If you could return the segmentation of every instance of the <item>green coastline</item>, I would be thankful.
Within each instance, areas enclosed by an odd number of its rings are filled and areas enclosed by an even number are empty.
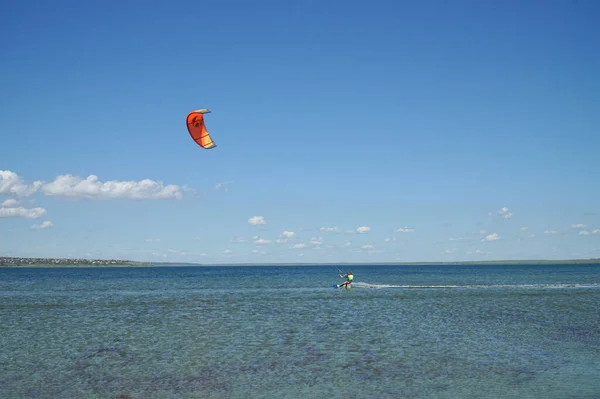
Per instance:
[[[207,267],[214,266],[333,266],[383,266],[387,265],[414,266],[491,265],[545,265],[600,264],[600,258],[580,259],[561,259],[557,260],[551,259],[509,260],[465,261],[443,262],[348,262],[304,263],[195,263],[169,262],[148,262],[128,260],[112,259],[61,258],[38,258],[16,257],[0,257],[0,267],[38,268],[42,267],[49,268],[80,267],[84,268],[95,267],[160,267],[203,266]]]

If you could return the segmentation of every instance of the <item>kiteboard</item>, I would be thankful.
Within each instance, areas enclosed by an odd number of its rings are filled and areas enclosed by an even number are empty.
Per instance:
[[[350,284],[348,285],[347,285],[339,284],[341,285],[333,284],[333,288],[341,288],[350,289],[352,288]]]

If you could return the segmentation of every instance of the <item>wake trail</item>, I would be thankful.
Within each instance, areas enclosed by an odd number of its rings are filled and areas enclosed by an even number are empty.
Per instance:
[[[353,288],[370,289],[453,289],[507,289],[505,288],[514,289],[600,289],[600,283],[587,284],[569,283],[543,284],[494,284],[486,285],[482,284],[466,285],[403,285],[381,284],[374,284],[362,282],[352,283]]]

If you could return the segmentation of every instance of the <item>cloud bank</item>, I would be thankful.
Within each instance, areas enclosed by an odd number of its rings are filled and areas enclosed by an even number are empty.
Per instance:
[[[16,173],[6,170],[0,170],[0,194],[21,197],[27,197],[39,192],[47,196],[78,198],[95,200],[122,199],[146,200],[151,199],[181,199],[186,188],[178,185],[165,185],[160,181],[145,179],[138,181],[123,181],[113,180],[104,182],[100,181],[96,175],[90,175],[84,178],[67,174],[57,176],[53,182],[36,181],[31,184],[25,183]]]
[[[18,218],[35,219],[43,217],[47,213],[45,209],[38,207],[29,209],[22,207],[2,207],[0,210],[0,218]]]

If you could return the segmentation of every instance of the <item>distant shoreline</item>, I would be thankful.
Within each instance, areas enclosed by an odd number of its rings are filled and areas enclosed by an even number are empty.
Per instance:
[[[186,266],[207,267],[230,266],[395,266],[441,266],[464,265],[540,265],[583,264],[600,264],[600,258],[582,259],[549,260],[545,259],[523,260],[466,261],[446,262],[346,262],[306,263],[222,263],[216,264],[165,262],[145,262],[128,260],[112,259],[61,258],[36,258],[14,257],[0,257],[0,267],[31,268],[42,267],[46,268],[79,267],[85,268],[94,267],[179,267]]]
[[[138,267],[148,265],[150,264],[146,262],[138,262],[129,260],[111,259],[97,259],[75,258],[39,258],[17,257],[0,257],[0,267],[57,267],[72,266],[95,267]]]

